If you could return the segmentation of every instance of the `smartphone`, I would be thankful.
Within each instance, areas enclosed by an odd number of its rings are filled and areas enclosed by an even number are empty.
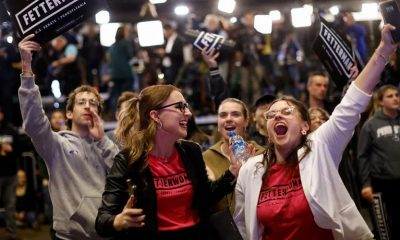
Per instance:
[[[393,0],[388,0],[390,1],[386,1],[379,3],[380,11],[385,23],[390,24],[396,27],[395,31],[391,31],[392,38],[395,43],[396,41],[396,43],[400,41],[400,12],[398,4]]]

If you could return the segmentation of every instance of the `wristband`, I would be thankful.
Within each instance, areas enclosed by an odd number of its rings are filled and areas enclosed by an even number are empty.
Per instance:
[[[29,77],[34,78],[35,76],[35,74],[31,71],[22,71],[20,75],[22,77]]]
[[[381,58],[383,60],[385,65],[387,64],[389,60],[385,58],[383,54],[378,51],[375,51],[375,52],[379,58]]]

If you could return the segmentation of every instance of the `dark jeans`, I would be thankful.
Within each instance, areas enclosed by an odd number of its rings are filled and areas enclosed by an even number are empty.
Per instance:
[[[15,238],[16,236],[16,191],[17,181],[16,176],[5,176],[7,177],[2,176],[1,178],[0,176],[0,201],[4,202],[5,214],[5,220],[7,231],[8,231],[11,238]]]

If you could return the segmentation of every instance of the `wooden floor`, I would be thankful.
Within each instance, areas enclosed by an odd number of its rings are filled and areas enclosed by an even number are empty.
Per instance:
[[[18,237],[24,240],[50,240],[49,234],[49,230],[50,226],[48,225],[41,225],[38,229],[22,228],[18,227],[17,230]],[[0,240],[6,240],[8,236],[4,227],[0,227]]]

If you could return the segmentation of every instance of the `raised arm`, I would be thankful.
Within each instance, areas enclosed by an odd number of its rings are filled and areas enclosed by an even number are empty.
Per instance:
[[[390,31],[394,30],[396,28],[393,26],[388,24],[383,27],[381,34],[381,40],[379,45],[365,67],[360,74],[355,80],[354,82],[358,88],[367,93],[371,93],[376,85],[380,80],[381,74],[385,66],[389,59],[389,56],[394,52],[398,45],[393,42]]]
[[[40,45],[31,39],[35,36],[31,34],[19,42],[18,46],[22,62],[21,85],[18,91],[18,94],[23,122],[23,128],[32,140],[38,153],[46,160],[58,160],[53,157],[53,152],[59,149],[55,145],[60,143],[55,139],[59,137],[59,135],[53,132],[49,121],[44,112],[39,89],[34,80],[35,77],[31,67],[32,57],[32,51],[38,51],[41,49]]]
[[[218,58],[219,54],[219,53],[214,50],[216,49],[214,49],[210,52],[207,54],[205,49],[203,49],[202,52],[202,56],[209,69],[210,72],[208,82],[208,90],[211,98],[215,106],[214,106],[216,111],[223,100],[229,96],[228,89],[228,87],[225,81],[221,76],[218,69],[218,64],[216,60]]]
[[[22,62],[22,70],[21,77],[33,77],[33,73],[31,65],[32,59],[32,52],[35,51],[40,51],[41,49],[40,45],[37,43],[33,41],[31,41],[35,34],[31,34],[19,42],[18,46]]]

